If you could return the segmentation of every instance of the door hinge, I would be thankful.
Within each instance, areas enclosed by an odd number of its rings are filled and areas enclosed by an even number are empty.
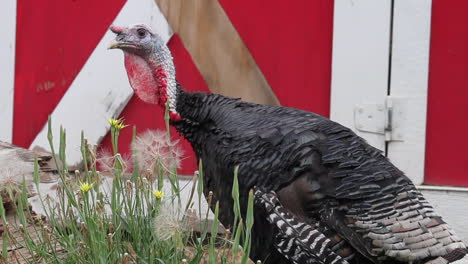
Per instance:
[[[384,102],[380,104],[376,103],[364,103],[355,106],[354,113],[354,121],[355,127],[358,131],[368,133],[379,134],[384,136],[386,141],[404,141],[403,127],[405,115],[407,98],[401,97],[392,97],[388,96]]]

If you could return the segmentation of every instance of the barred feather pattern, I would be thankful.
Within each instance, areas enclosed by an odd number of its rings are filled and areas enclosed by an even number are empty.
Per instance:
[[[275,247],[281,254],[294,263],[301,264],[347,264],[348,262],[332,251],[329,247],[331,240],[314,227],[302,221],[300,221],[285,208],[281,204],[275,192],[264,192],[259,189],[255,190],[255,202],[258,208],[265,210],[268,216],[267,217],[268,222],[276,226],[277,230],[275,241]]]

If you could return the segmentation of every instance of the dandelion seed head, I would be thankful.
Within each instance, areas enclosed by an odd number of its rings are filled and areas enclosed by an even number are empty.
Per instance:
[[[0,194],[4,203],[15,202],[19,200],[21,196],[22,192],[22,185],[23,179],[25,175],[21,170],[13,168],[8,167],[0,170]]]
[[[171,142],[165,131],[159,130],[148,130],[136,137],[136,139],[133,146],[140,171],[143,172],[148,170],[153,172],[160,166],[168,170],[171,168],[179,168],[181,164],[181,160],[183,155],[183,150],[177,145],[178,141]]]
[[[6,168],[1,171],[1,174],[2,176],[0,180],[1,184],[8,184],[17,185],[21,185],[22,180],[21,173],[22,175],[21,171],[13,169],[14,168]]]
[[[184,233],[189,231],[189,227],[187,223],[179,218],[179,211],[173,206],[167,204],[163,204],[160,208],[159,214],[156,217],[154,221],[155,234],[159,239],[164,240],[168,240],[173,237],[179,233]]]
[[[114,165],[116,158],[108,149],[102,149],[98,152],[97,156],[97,160],[96,160],[99,166],[100,170],[107,171],[107,172],[115,170],[114,169]],[[133,165],[132,158],[131,154],[126,153],[122,157],[121,155],[118,162],[123,163],[124,173],[131,173],[133,169]]]
[[[99,165],[101,170],[106,171],[113,171],[114,157],[109,150],[105,149],[101,149],[98,153],[97,162]]]

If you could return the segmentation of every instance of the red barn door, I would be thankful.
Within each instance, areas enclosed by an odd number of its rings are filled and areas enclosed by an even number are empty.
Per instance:
[[[431,45],[430,52],[428,104],[427,137],[425,172],[425,182],[428,184],[441,185],[468,186],[468,88],[468,15],[468,1],[460,0],[455,1],[433,0],[432,15]]]

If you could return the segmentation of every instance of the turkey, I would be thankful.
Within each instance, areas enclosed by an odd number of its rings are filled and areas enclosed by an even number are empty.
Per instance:
[[[318,114],[286,107],[254,104],[216,94],[185,91],[176,80],[174,64],[169,50],[161,38],[145,25],[134,25],[127,27],[111,26],[110,30],[117,35],[108,48],[123,50],[125,66],[131,86],[139,98],[148,103],[161,105],[162,112],[168,106],[171,124],[190,142],[198,159],[202,159],[204,166],[204,185],[205,195],[212,190],[214,200],[219,201],[220,211],[219,218],[224,226],[232,226],[234,217],[231,193],[234,167],[239,166],[240,203],[246,208],[248,191],[254,187],[258,190],[252,239],[251,260],[261,260],[265,263],[327,263],[332,259],[338,263],[422,263],[433,260],[443,264],[466,257],[466,246],[434,210],[408,178],[379,151],[368,144],[349,129]],[[291,223],[290,228],[282,230],[282,220]],[[295,254],[301,252],[307,257],[296,259]]]

